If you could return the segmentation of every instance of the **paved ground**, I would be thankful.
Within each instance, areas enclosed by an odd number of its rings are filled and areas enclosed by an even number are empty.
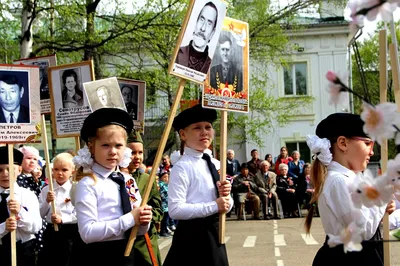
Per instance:
[[[304,224],[304,218],[291,218],[289,219],[262,221],[256,221],[250,220],[244,221],[240,221],[233,219],[229,219],[226,224],[226,243],[230,266],[263,266],[267,265],[288,266],[310,266],[316,253],[325,240],[325,235],[319,218],[314,218],[311,235],[306,236],[303,228]],[[400,242],[391,243],[391,250],[392,258],[391,265],[396,266],[400,266]],[[172,238],[161,238],[159,242],[163,260],[169,249]]]

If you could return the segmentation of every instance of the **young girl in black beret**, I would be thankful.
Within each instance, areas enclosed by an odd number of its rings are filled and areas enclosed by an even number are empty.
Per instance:
[[[318,206],[322,224],[327,236],[323,246],[317,253],[313,263],[314,266],[347,265],[358,266],[372,265],[376,266],[383,265],[383,247],[380,234],[379,225],[385,211],[393,212],[393,204],[383,207],[375,207],[368,208],[364,206],[360,209],[354,207],[348,185],[353,183],[357,174],[365,170],[373,153],[374,142],[362,131],[364,123],[358,115],[343,113],[335,113],[322,120],[316,128],[316,136],[307,136],[307,144],[316,157],[312,166],[311,181],[315,190],[310,204],[318,202]],[[305,225],[307,232],[310,231],[314,210],[312,206],[307,217]],[[360,246],[358,240],[363,240]]]
[[[216,111],[197,105],[180,113],[174,120],[173,125],[174,129],[178,131],[184,146],[184,153],[171,170],[169,182],[168,208],[170,217],[179,221],[173,237],[172,245],[164,262],[164,266],[198,265],[217,266],[228,266],[228,260],[225,245],[218,242],[218,214],[229,211],[234,203],[230,196],[231,186],[229,181],[220,182],[218,173],[212,159],[205,151],[211,145],[214,135],[212,124],[216,119]]]
[[[76,188],[75,205],[80,236],[86,244],[81,251],[82,260],[80,265],[133,265],[133,256],[123,257],[130,230],[135,224],[140,224],[139,235],[146,233],[152,218],[151,206],[140,207],[141,199],[135,180],[129,175],[119,172],[119,166],[128,167],[132,150],[126,148],[127,136],[132,131],[133,123],[127,112],[116,108],[102,108],[91,113],[85,120],[81,132],[81,137],[87,144],[74,158],[74,163],[78,166],[76,178],[79,181]]]

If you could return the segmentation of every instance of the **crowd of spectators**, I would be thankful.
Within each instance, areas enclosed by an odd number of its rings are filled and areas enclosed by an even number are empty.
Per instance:
[[[302,208],[309,208],[309,202],[314,192],[313,186],[310,182],[311,165],[302,161],[299,151],[292,151],[291,157],[286,147],[282,147],[274,163],[272,154],[266,154],[264,160],[259,159],[259,154],[258,150],[254,149],[250,152],[251,157],[250,161],[242,164],[235,158],[235,154],[233,150],[228,150],[227,155],[227,173],[232,179],[232,193],[235,203],[235,212],[239,220],[243,218],[244,209],[253,214],[253,219],[258,220],[263,219],[267,220],[294,217],[299,217]],[[261,210],[263,215],[261,219],[260,215]],[[282,213],[283,217],[279,214]]]

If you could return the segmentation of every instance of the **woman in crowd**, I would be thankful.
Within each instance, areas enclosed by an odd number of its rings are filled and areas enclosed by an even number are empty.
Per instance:
[[[283,146],[280,150],[280,154],[277,159],[275,163],[275,172],[278,176],[279,175],[281,174],[279,170],[279,165],[283,163],[287,165],[289,164],[289,162],[293,160],[289,155],[288,157],[288,152],[287,148]]]
[[[288,162],[289,172],[289,176],[290,176],[296,180],[303,172],[303,170],[305,162],[302,160],[300,160],[300,153],[297,151],[293,151],[291,155],[293,160]]]
[[[288,166],[283,163],[279,165],[279,170],[281,174],[277,176],[276,182],[277,184],[277,190],[278,196],[282,203],[283,212],[285,218],[292,217],[298,217],[297,206],[296,191],[296,187],[292,179],[288,175]]]
[[[268,171],[276,173],[275,172],[275,168],[274,166],[272,154],[266,154],[265,159],[267,161],[268,161],[270,166]]]

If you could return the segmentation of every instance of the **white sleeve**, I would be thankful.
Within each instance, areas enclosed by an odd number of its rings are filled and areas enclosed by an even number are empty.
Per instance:
[[[355,208],[352,201],[346,182],[341,178],[337,178],[331,185],[329,193],[329,199],[327,202],[328,207],[332,209],[332,211],[336,216],[341,223],[347,227],[351,222],[355,221],[362,228],[364,232],[363,236],[364,240],[368,240],[372,238],[378,228],[380,222],[383,216],[385,211],[385,207],[380,208],[376,207],[368,208],[364,206],[360,209]]]
[[[39,203],[35,193],[27,189],[21,192],[21,201],[20,203],[21,207],[20,211],[18,215],[20,219],[18,220],[17,225],[18,229],[31,234],[35,234],[41,229],[42,225],[42,219],[40,215]]]
[[[400,209],[397,209],[391,214],[389,216],[390,230],[392,230],[396,229],[400,227]]]
[[[171,171],[171,175],[168,187],[168,205],[169,215],[172,219],[183,220],[187,220],[197,218],[201,218],[209,216],[218,212],[218,206],[216,201],[207,202],[201,203],[187,203],[186,200],[188,190],[190,186],[190,182],[186,170],[180,165],[175,165]]]
[[[135,225],[134,217],[130,212],[116,219],[107,221],[98,221],[97,200],[97,196],[94,190],[93,182],[88,182],[88,178],[87,180],[82,180],[77,184],[75,208],[77,213],[79,232],[82,239],[85,243],[100,242],[105,241],[112,237],[121,235],[130,228]]]
[[[39,196],[39,202],[40,210],[40,214],[43,219],[48,215],[50,209],[50,205],[47,201],[47,195],[49,190],[49,186],[47,186],[43,188]]]

